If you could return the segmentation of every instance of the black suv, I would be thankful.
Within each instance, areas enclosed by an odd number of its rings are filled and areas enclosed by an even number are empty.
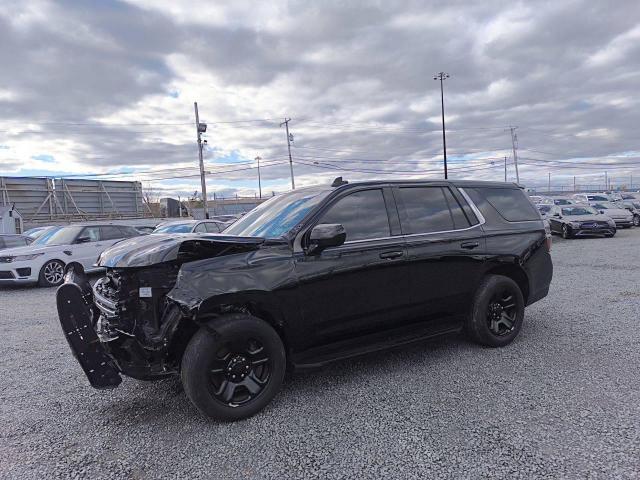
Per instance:
[[[58,311],[66,338],[91,383],[96,388],[114,388],[121,382],[120,374],[148,380],[180,373],[187,396],[204,415],[229,420],[247,417],[262,409],[278,392],[287,369],[314,367],[344,358],[439,335],[463,330],[475,341],[493,348],[510,344],[521,329],[525,307],[547,295],[552,276],[550,241],[539,213],[516,184],[469,181],[375,182],[347,184],[338,178],[330,187],[303,188],[271,198],[218,234],[189,234],[147,235],[120,242],[102,254],[97,262],[107,270],[92,288],[80,267],[70,267],[57,294]]]

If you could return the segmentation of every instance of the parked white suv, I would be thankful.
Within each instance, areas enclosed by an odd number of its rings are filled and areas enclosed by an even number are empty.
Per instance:
[[[48,235],[44,235],[36,240],[29,246],[6,249],[0,252],[0,285],[7,284],[22,284],[37,283],[42,286],[50,287],[60,285],[63,281],[64,272],[67,265],[73,263],[81,264],[87,272],[101,269],[93,266],[101,252],[121,239],[140,235],[133,227],[120,225],[86,224],[84,225],[73,225],[62,227]]]

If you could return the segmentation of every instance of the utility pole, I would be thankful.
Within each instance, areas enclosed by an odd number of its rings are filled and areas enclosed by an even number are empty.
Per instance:
[[[291,152],[291,148],[290,148],[292,136],[289,132],[288,124],[291,119],[285,117],[284,122],[280,123],[281,128],[284,124],[286,128],[286,134],[288,149],[288,153],[290,166],[291,180],[291,188],[295,190],[295,185],[293,167]]]
[[[608,173],[609,172],[605,171],[605,189],[603,190],[608,190]]]
[[[257,162],[258,175],[259,191],[259,196],[260,200],[262,197],[261,186],[261,182],[260,163],[261,158],[260,156],[256,156],[255,159]]]
[[[512,144],[514,163],[516,174],[516,180],[518,184],[520,183],[519,176],[518,162],[517,153],[517,141],[518,141],[516,132],[514,131],[519,127],[515,126],[511,126],[510,125],[509,130],[511,134]]]
[[[577,177],[573,176],[573,190],[575,194],[576,191],[576,178]]]
[[[201,181],[201,188],[203,205],[204,217],[209,220],[209,217],[207,199],[206,185],[204,165],[203,160],[203,146],[201,138],[201,133],[206,132],[207,128],[207,124],[199,122],[199,118],[198,107],[197,102],[194,102],[195,117],[196,121],[197,135],[197,140],[199,152],[199,162]]]
[[[504,182],[507,182],[507,156],[505,156],[504,159]]]
[[[552,191],[551,190],[551,172],[548,172],[548,192]]]
[[[444,178],[448,180],[447,159],[446,145],[445,124],[444,106],[443,83],[444,80],[451,76],[447,73],[443,72],[439,72],[435,77],[434,75],[434,80],[439,80],[441,89],[441,103],[442,125],[443,146],[444,166]]]

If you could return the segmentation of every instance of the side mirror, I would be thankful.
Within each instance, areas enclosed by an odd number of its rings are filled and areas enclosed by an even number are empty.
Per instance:
[[[78,237],[74,243],[78,244],[91,242],[91,238],[87,236],[81,236],[83,237]]]
[[[339,246],[345,243],[346,237],[346,232],[344,228],[341,224],[319,224],[312,229],[309,238],[309,244],[308,253],[320,251],[325,248]]]
[[[601,214],[604,214],[605,213],[604,210],[599,210],[600,215]]]
[[[561,214],[559,213],[555,213],[554,212],[553,217],[561,218]]]

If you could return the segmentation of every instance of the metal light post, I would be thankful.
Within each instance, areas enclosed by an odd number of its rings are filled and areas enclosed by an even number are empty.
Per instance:
[[[444,106],[443,83],[444,80],[451,76],[447,73],[443,72],[439,72],[435,77],[434,75],[434,80],[439,80],[441,88],[441,100],[442,122],[443,150],[444,156],[444,178],[448,180],[447,161],[446,144],[445,125]]]
[[[259,191],[259,196],[260,200],[262,198],[261,187],[261,182],[260,163],[261,158],[260,156],[256,156],[255,159],[257,162],[258,175]]]

